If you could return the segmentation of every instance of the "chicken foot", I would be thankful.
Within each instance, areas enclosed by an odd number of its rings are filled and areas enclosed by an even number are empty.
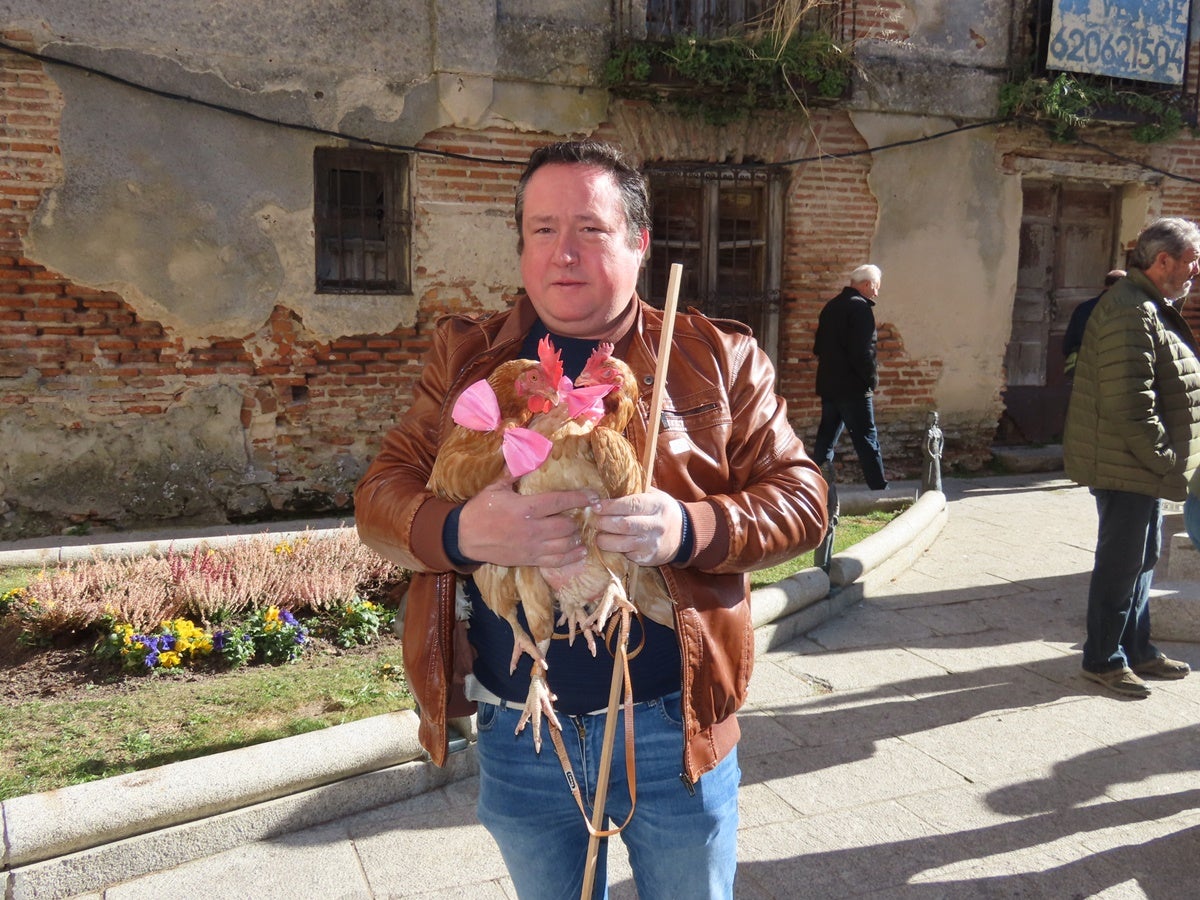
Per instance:
[[[561,731],[561,726],[553,706],[556,697],[551,691],[545,678],[546,666],[535,662],[531,674],[529,691],[525,706],[514,733],[518,735],[523,731],[527,723],[532,723],[535,752],[540,754],[542,742],[541,727],[543,714],[547,718],[549,726]],[[543,656],[549,645],[549,640],[540,643],[537,649]]]
[[[595,635],[601,635],[611,615],[617,611],[633,612],[636,608],[633,602],[629,599],[626,587],[606,561],[605,567],[608,572],[610,579],[602,594],[595,600],[592,611],[583,622],[583,627]]]
[[[540,667],[544,671],[549,669],[544,657],[544,650],[521,626],[514,611],[507,619],[513,632],[514,640],[513,653],[510,662],[510,675],[515,672],[521,656],[526,653],[532,657],[534,672]],[[545,642],[547,647],[549,642]]]

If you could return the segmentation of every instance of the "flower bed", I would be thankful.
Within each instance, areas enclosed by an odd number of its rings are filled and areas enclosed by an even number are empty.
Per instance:
[[[349,527],[330,537],[279,542],[263,536],[216,549],[202,545],[188,553],[125,559],[99,559],[41,572],[27,583],[0,596],[0,624],[22,644],[34,646],[93,641],[96,654],[133,670],[170,669],[201,664],[234,667],[254,662],[277,664],[297,659],[315,632],[341,648],[368,642],[390,623],[393,613],[385,604],[388,595],[407,575],[362,545]]]

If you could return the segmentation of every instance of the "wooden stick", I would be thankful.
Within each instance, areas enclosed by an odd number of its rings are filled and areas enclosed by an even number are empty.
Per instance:
[[[670,270],[652,394],[643,465],[643,492],[651,485],[661,413],[674,328],[682,270],[682,264],[672,263]],[[592,820],[593,832],[602,830],[615,738],[618,703],[623,681],[624,660],[627,650],[626,641],[621,639],[616,650],[600,760]],[[589,838],[581,900],[591,900],[599,851],[599,837],[594,833]],[[635,569],[631,587],[631,595],[636,593],[637,574],[641,569]]]

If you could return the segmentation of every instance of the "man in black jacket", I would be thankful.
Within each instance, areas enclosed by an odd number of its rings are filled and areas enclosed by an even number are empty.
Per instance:
[[[843,428],[848,429],[867,484],[872,490],[884,490],[887,485],[874,419],[873,392],[878,386],[875,319],[872,311],[881,283],[881,269],[869,264],[856,268],[850,277],[850,284],[824,306],[820,314],[813,350],[818,359],[816,387],[822,402],[822,413],[812,456],[829,475],[835,448]]]
[[[1101,294],[1079,304],[1072,313],[1063,337],[1064,373],[1069,377],[1073,377],[1078,354],[1082,341],[1088,319],[1098,302]],[[1105,290],[1127,275],[1126,270],[1114,269],[1107,274],[1104,281]]]

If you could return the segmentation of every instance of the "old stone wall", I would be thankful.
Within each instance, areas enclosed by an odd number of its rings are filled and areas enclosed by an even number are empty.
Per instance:
[[[612,101],[594,84],[607,6],[544,0],[533,5],[466,3],[463,22],[423,23],[413,56],[389,69],[386,43],[367,43],[359,72],[322,66],[328,48],[285,45],[293,62],[264,56],[261,40],[232,37],[206,58],[204,22],[189,20],[174,56],[125,45],[150,40],[161,22],[89,23],[109,49],[70,46],[76,56],[264,112],[293,114],[301,122],[413,143],[413,291],[403,296],[317,295],[313,287],[312,149],[336,139],[228,116],[0,50],[0,479],[0,540],[64,531],[351,512],[353,486],[410,397],[436,319],[448,312],[484,313],[506,307],[520,289],[511,202],[521,164],[535,146],[566,136],[594,135],[619,142],[635,161],[788,162],[778,383],[799,434],[811,444],[819,415],[811,342],[820,307],[863,261],[881,265],[885,278],[877,313],[881,378],[876,412],[891,474],[917,475],[929,412],[940,412],[947,468],[985,465],[1000,411],[1020,233],[1020,184],[1030,174],[1132,184],[1120,227],[1124,244],[1154,214],[1196,215],[1200,156],[1190,136],[1160,147],[1137,146],[1119,131],[1096,136],[1104,148],[1055,144],[1036,129],[1012,126],[963,129],[958,114],[985,117],[994,93],[1008,4],[985,0],[975,18],[949,0],[859,4],[858,37],[878,80],[843,108],[765,115],[717,128],[639,101]],[[929,52],[924,111],[888,108],[910,79],[917,52]],[[965,71],[977,61],[981,74],[958,92],[932,72]],[[36,49],[47,38],[10,29],[3,39]],[[51,1],[65,23],[83,8]],[[222,5],[222,16],[246,16],[251,5]]]
[[[519,167],[503,159],[522,160],[548,137],[519,137],[504,129],[478,133],[434,132],[421,148],[495,158],[497,165],[463,163],[434,156],[419,156],[416,249],[436,244],[441,250],[425,254],[419,296],[408,304],[393,298],[388,327],[329,334],[309,327],[298,310],[279,303],[253,329],[230,317],[187,328],[139,312],[141,298],[81,284],[27,256],[30,225],[63,175],[57,129],[63,110],[62,94],[36,61],[6,54],[0,86],[1,141],[7,163],[0,184],[0,419],[0,539],[51,533],[70,527],[97,528],[220,522],[239,518],[351,512],[351,492],[388,426],[409,399],[434,320],[449,311],[481,312],[503,306],[517,279],[510,205]],[[154,240],[128,248],[117,234],[101,234],[113,253],[154,251]],[[355,297],[341,302],[371,304],[376,299]],[[369,323],[375,316],[368,308],[357,320]],[[193,287],[203,291],[202,272]]]

